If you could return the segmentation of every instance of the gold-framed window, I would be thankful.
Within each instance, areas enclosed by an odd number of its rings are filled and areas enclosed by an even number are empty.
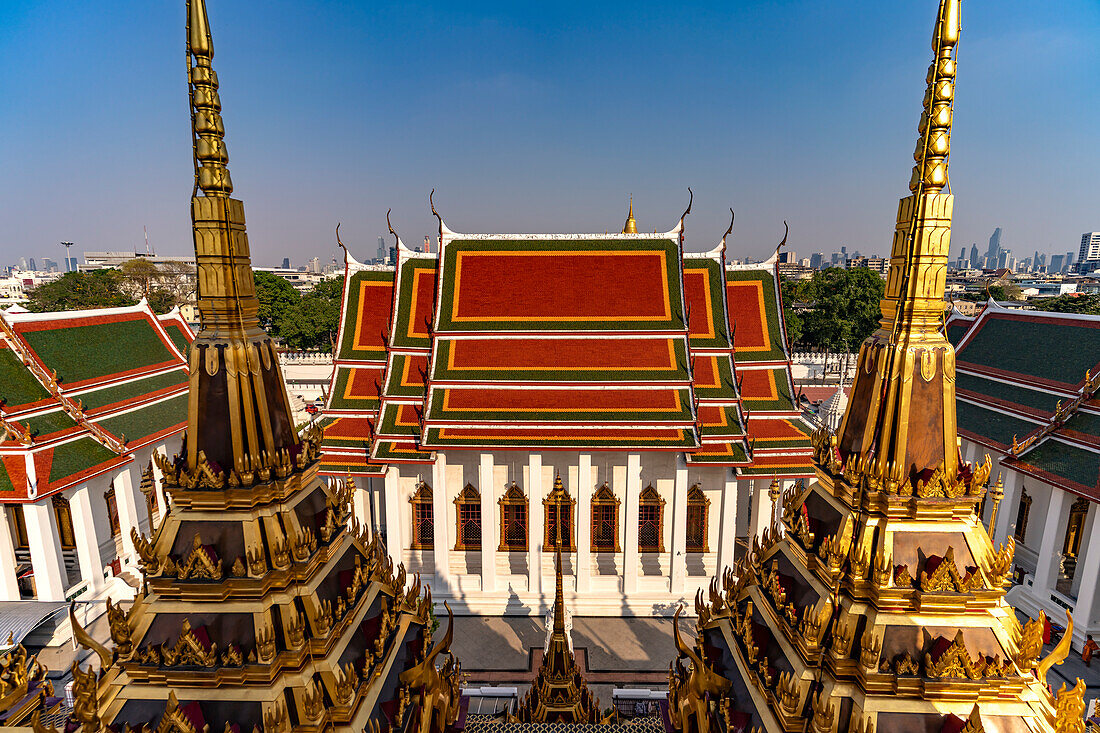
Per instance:
[[[594,492],[591,501],[592,531],[591,536],[591,551],[596,552],[620,552],[618,536],[620,500],[615,496],[608,483],[606,482]]]
[[[23,506],[18,504],[10,504],[7,508],[7,512],[10,518],[13,535],[13,540],[16,549],[24,550],[29,548],[28,532],[27,531]]]
[[[1025,541],[1026,533],[1030,510],[1032,502],[1032,497],[1027,493],[1026,489],[1022,489],[1021,497],[1018,509],[1016,524],[1014,535],[1016,541],[1022,543]]]
[[[62,549],[75,549],[76,544],[70,505],[69,501],[60,494],[52,496],[52,504],[58,529],[58,535]]]
[[[704,553],[709,551],[708,538],[707,534],[710,503],[699,485],[695,484],[688,490],[686,508],[687,508],[686,551]]]
[[[482,546],[482,522],[481,497],[479,491],[469,482],[454,500],[456,507],[456,550],[480,550]]]
[[[513,481],[507,487],[505,493],[499,500],[501,526],[500,533],[499,551],[525,552],[528,548],[528,501],[521,488]]]
[[[553,489],[543,502],[545,515],[544,547],[549,551],[557,550],[558,521],[560,517],[562,546],[562,551],[575,551],[575,539],[574,522],[575,502],[564,487],[559,474],[556,479]]]
[[[412,512],[412,524],[411,545],[412,549],[434,549],[434,517],[432,487],[425,482],[421,481],[410,500]]]
[[[114,488],[110,488],[104,494],[104,499],[107,510],[109,525],[112,538],[118,537],[121,533],[116,497]]]
[[[654,488],[651,484],[641,492],[639,499],[639,529],[638,539],[640,552],[651,553],[657,553],[664,552],[663,537],[663,513],[665,501]]]

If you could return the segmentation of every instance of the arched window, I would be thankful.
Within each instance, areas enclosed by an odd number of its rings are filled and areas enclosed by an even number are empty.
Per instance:
[[[574,524],[573,520],[575,503],[563,486],[560,475],[555,478],[554,488],[544,501],[545,521],[545,528],[544,545],[547,550],[557,550],[558,521],[560,517],[562,546],[562,551],[575,551]]]
[[[1014,534],[1016,541],[1022,543],[1025,541],[1026,532],[1030,509],[1032,502],[1032,498],[1027,492],[1025,488],[1022,492],[1016,522],[1016,526]]]
[[[482,540],[482,526],[481,497],[477,489],[468,483],[455,499],[457,522],[457,533],[456,550],[477,550],[481,548]]]
[[[112,538],[118,537],[121,533],[117,506],[114,487],[104,493],[104,498],[107,509],[109,525]]]
[[[500,542],[498,549],[502,551],[526,551],[528,547],[528,502],[521,488],[513,481],[507,488],[503,497],[499,500],[501,520]]]
[[[1067,556],[1076,558],[1079,554],[1085,519],[1088,511],[1089,501],[1082,497],[1076,500],[1071,507],[1064,543],[1063,554]]]
[[[710,503],[697,483],[689,489],[687,497],[687,515],[686,552],[709,552],[707,539],[708,517]]]
[[[58,529],[60,544],[63,549],[76,549],[75,538],[69,501],[63,496],[59,494],[52,497],[52,502]]]
[[[591,503],[592,525],[592,534],[591,549],[595,552],[619,552],[618,533],[618,520],[620,501],[611,490],[606,481],[593,495]]]
[[[432,549],[434,545],[434,526],[432,488],[426,483],[422,481],[418,484],[416,491],[410,500],[412,507],[412,540],[411,545],[412,549]]]
[[[651,485],[641,492],[639,511],[639,532],[638,539],[640,552],[663,552],[663,510],[665,501]]]

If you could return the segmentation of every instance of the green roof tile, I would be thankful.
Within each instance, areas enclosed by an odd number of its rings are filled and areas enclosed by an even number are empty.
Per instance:
[[[1002,445],[1011,445],[1014,436],[1021,440],[1039,427],[1039,425],[960,400],[956,400],[957,424],[959,429],[996,442]]]
[[[78,424],[62,409],[58,409],[51,412],[28,418],[20,418],[18,422],[28,425],[33,435],[43,437],[74,427]]]
[[[118,456],[91,437],[85,437],[60,446],[53,450],[48,483],[53,484],[80,472],[110,461]]]
[[[174,370],[170,372],[84,393],[78,396],[86,410],[94,410],[102,407],[145,395],[151,394],[166,388],[187,385],[187,373],[181,370]]]
[[[0,351],[0,399],[6,400],[6,409],[11,410],[18,406],[35,402],[49,397],[49,393],[33,375],[12,350],[3,347]]]
[[[1047,473],[1052,474],[1092,489],[1097,487],[1100,474],[1100,453],[1069,445],[1056,440],[1048,439],[1023,454],[1019,460]]]
[[[1059,397],[1048,392],[1043,392],[1012,385],[978,376],[959,373],[956,376],[956,389],[963,389],[981,395],[994,398],[1026,407],[1051,413],[1055,410]]]
[[[187,394],[176,397],[116,416],[96,421],[99,425],[116,436],[125,436],[127,441],[138,440],[183,423],[187,418]]]
[[[162,324],[167,334],[179,351],[183,354],[186,359],[190,344],[190,340],[184,332],[183,328],[177,323],[168,322]]]
[[[973,364],[1071,385],[1079,383],[1084,377],[1086,370],[1094,369],[1100,360],[1100,328],[1090,328],[1088,322],[1054,322],[1044,319],[995,315],[987,318],[977,331],[958,353],[958,363]]]
[[[25,331],[21,335],[48,367],[57,370],[59,378],[70,384],[178,360],[165,344],[149,322],[145,318],[77,326],[68,328]]]

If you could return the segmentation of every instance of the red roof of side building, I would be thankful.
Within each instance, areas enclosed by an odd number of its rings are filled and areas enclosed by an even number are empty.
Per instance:
[[[144,302],[132,307],[55,313],[11,313],[0,315],[0,399],[5,438],[0,443],[0,501],[20,501],[59,491],[131,461],[133,450],[181,433],[185,425],[187,409],[187,369],[184,354],[193,336],[185,324],[176,324],[171,315],[157,318]]]

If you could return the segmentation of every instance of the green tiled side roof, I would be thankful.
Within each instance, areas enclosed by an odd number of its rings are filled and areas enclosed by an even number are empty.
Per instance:
[[[0,460],[0,492],[13,492],[15,489],[14,483],[11,478],[4,462]]]
[[[117,437],[124,435],[127,441],[138,440],[183,423],[187,418],[187,394],[179,396],[113,417],[97,421],[99,425]]]
[[[679,422],[693,420],[693,406],[688,389],[675,390],[678,397],[678,411],[658,409],[628,412],[609,411],[597,413],[586,410],[547,409],[522,412],[503,407],[487,407],[482,410],[459,411],[446,408],[444,404],[447,390],[437,389],[432,392],[427,420],[452,420],[456,422],[475,421],[501,421],[506,423],[586,421],[600,423],[612,421],[645,423],[653,421],[662,422]]]
[[[1072,385],[1079,383],[1087,370],[1094,369],[1100,360],[1100,328],[1090,328],[1083,325],[1074,325],[1030,318],[1016,318],[990,315],[958,353],[958,363],[973,364]]]
[[[717,358],[720,387],[694,385],[695,396],[699,399],[730,400],[736,400],[738,396],[733,372],[731,359],[726,356],[721,356]]]
[[[188,336],[184,333],[183,328],[177,323],[168,322],[162,324],[166,332],[176,347],[186,358],[188,354],[190,343]]]
[[[711,308],[710,318],[714,328],[714,335],[711,339],[701,335],[691,336],[689,345],[694,349],[727,349],[731,347],[729,340],[728,323],[724,307],[724,290],[723,265],[710,257],[684,257],[683,264],[685,270],[694,270],[705,269],[707,273],[707,287],[709,292]],[[699,317],[693,313],[692,319]]]
[[[391,270],[365,270],[354,273],[347,285],[347,300],[343,307],[342,320],[342,335],[337,359],[368,359],[381,361],[385,359],[385,349],[370,350],[369,355],[362,350],[353,349],[356,327],[360,314],[360,304],[363,281],[387,283],[393,284],[395,273]],[[390,316],[390,309],[388,306],[385,313],[373,314],[377,323],[382,324],[377,333],[368,334],[372,340],[389,330]],[[392,288],[386,288],[386,292],[392,296]]]
[[[111,460],[118,456],[91,437],[85,437],[60,446],[54,449],[50,468],[49,483],[53,484],[75,474]]]
[[[388,377],[384,388],[385,396],[390,398],[397,397],[406,397],[423,398],[425,394],[425,388],[423,384],[414,384],[406,386],[402,384],[402,379],[405,372],[406,362],[413,357],[403,354],[394,354],[387,373]],[[417,381],[421,379],[416,361],[410,368],[410,380]]]
[[[1063,429],[1070,430],[1090,436],[1100,438],[1100,415],[1086,412],[1079,410],[1064,424]]]
[[[957,322],[947,324],[946,332],[946,336],[948,340],[953,346],[957,346],[972,324],[972,322],[955,321]]]
[[[1057,395],[1008,384],[977,376],[957,372],[956,379],[956,389],[963,389],[968,391],[1050,413],[1054,412],[1059,399]]]
[[[359,410],[373,412],[378,408],[379,400],[377,396],[354,397],[345,397],[348,386],[354,370],[343,366],[337,366],[329,406],[333,410]],[[371,379],[377,379],[380,383],[383,378],[383,365],[379,364],[377,368],[372,373]]]
[[[719,463],[723,464],[738,463],[748,463],[748,457],[740,440],[731,443],[731,453],[727,455],[711,455],[690,452],[686,454],[689,463]]]
[[[961,400],[956,400],[957,424],[959,429],[1010,447],[1015,436],[1021,441],[1027,435],[1039,428],[1039,425],[992,410],[977,406]]]
[[[692,449],[697,447],[693,432],[689,430],[677,430],[669,432],[676,435],[675,439],[663,440],[632,437],[625,439],[611,430],[604,434],[598,434],[581,439],[573,438],[535,437],[515,438],[504,432],[499,438],[480,438],[476,441],[478,446],[523,447],[534,445],[545,447],[585,449],[589,446],[604,445],[612,448],[625,444],[638,447],[648,447],[668,449]],[[433,446],[465,446],[471,442],[461,439],[455,440],[442,438],[440,428],[428,428],[425,444]]]
[[[59,378],[70,384],[153,365],[178,360],[161,339],[150,323],[144,319],[132,320],[23,332],[22,336],[45,364],[58,372]]]
[[[430,273],[433,278],[437,268],[437,261],[433,259],[409,258],[400,263],[400,278],[396,285],[397,291],[393,308],[396,310],[396,322],[393,332],[390,336],[390,344],[392,348],[413,349],[427,349],[431,347],[431,338],[417,335],[427,327],[420,323],[414,324],[410,335],[410,326],[413,316],[414,286],[418,272]],[[426,311],[431,312],[430,303]]]
[[[1100,453],[1069,445],[1053,439],[1048,439],[1023,454],[1019,460],[1047,473],[1066,479],[1087,488],[1096,489],[1100,475]]]
[[[746,399],[742,394],[742,406],[750,412],[757,410],[788,412],[794,410],[793,396],[791,392],[786,367],[780,367],[773,370],[777,397],[773,399]]]
[[[43,387],[12,350],[5,348],[0,348],[0,399],[6,399],[6,410],[11,410],[21,405],[32,403],[49,397],[48,391]]]
[[[76,422],[61,408],[51,412],[28,418],[19,418],[19,422],[28,425],[33,435],[43,437],[77,426]]]
[[[187,385],[187,373],[181,370],[174,370],[166,373],[136,380],[88,392],[78,396],[86,410],[94,410],[109,405],[156,392],[171,387]]]

